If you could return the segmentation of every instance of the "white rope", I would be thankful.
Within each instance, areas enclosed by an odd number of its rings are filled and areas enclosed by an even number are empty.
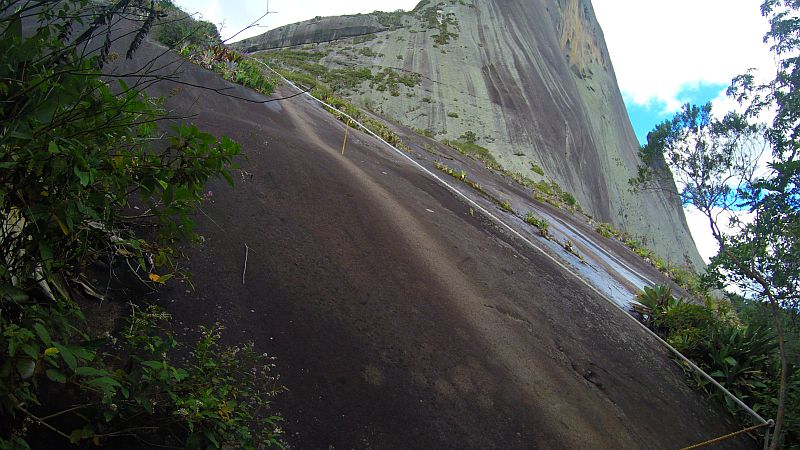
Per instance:
[[[304,94],[322,105],[351,120],[363,130],[377,139],[398,154],[410,162],[424,173],[428,175],[479,211],[529,246],[537,251],[559,267],[572,275],[587,287],[631,319],[647,333],[658,341],[689,366],[721,391],[761,424],[771,424],[773,420],[767,421],[756,412],[686,357],[603,293],[575,272],[499,218],[440,177],[413,159],[409,155],[388,142],[348,114],[341,111],[329,104],[315,97],[307,90]],[[275,74],[292,87],[302,92],[302,89],[260,60],[250,57],[254,61],[258,62]]]

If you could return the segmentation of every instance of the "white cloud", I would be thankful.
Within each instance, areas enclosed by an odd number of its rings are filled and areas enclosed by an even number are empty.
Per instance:
[[[718,244],[712,234],[708,218],[702,213],[694,207],[685,207],[684,210],[691,233],[700,254],[703,259],[708,263],[711,257],[716,256],[719,250]],[[730,224],[730,218],[734,216],[743,224],[747,224],[752,222],[754,215],[746,211],[733,212],[731,211],[724,211],[720,210],[716,211],[717,216],[716,221],[722,232],[727,235],[732,235],[738,233],[738,227],[732,227]]]
[[[705,215],[692,206],[685,206],[684,211],[688,226],[700,254],[707,263],[718,253],[718,245],[711,232],[709,221]],[[717,222],[724,234],[733,235],[738,231],[730,226],[730,218],[734,215],[744,224],[752,222],[753,215],[746,211],[733,212],[718,210],[719,216]],[[729,111],[743,112],[744,107],[726,95],[723,90],[712,102],[714,116],[721,117]],[[760,141],[754,150],[762,152],[756,163],[757,167],[755,176],[763,176],[769,173],[768,163],[772,161],[772,155],[764,142]],[[765,123],[771,120],[771,113],[767,112],[758,119]]]
[[[729,84],[732,78],[752,67],[761,68],[772,67],[772,57],[762,39],[768,28],[767,21],[760,16],[760,0],[593,0],[593,5],[603,30],[621,90],[628,99],[643,106],[655,100],[666,104],[669,111],[676,111],[682,103],[679,94],[682,89],[702,83]]]
[[[727,86],[734,77],[752,68],[758,69],[757,76],[766,80],[774,74],[775,61],[763,39],[769,27],[768,23],[760,14],[761,0],[674,0],[666,2],[662,0],[592,0],[599,21],[603,29],[620,88],[626,101],[641,105],[666,104],[666,113],[673,114],[689,99],[681,97],[681,91],[704,84],[719,84]],[[685,208],[686,219],[700,254],[707,261],[718,252],[718,246],[711,233],[707,217],[693,208]],[[724,90],[713,101],[715,114],[721,115],[729,111],[741,111],[741,106],[726,96]],[[762,174],[771,155],[766,151],[759,164]],[[718,222],[725,232],[731,232],[728,219],[724,218]],[[741,220],[748,220],[748,214],[737,213]],[[769,114],[764,114],[761,120],[767,123]]]

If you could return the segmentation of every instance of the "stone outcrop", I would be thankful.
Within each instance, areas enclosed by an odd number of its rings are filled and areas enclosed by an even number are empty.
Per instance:
[[[478,144],[489,149],[502,166],[532,179],[557,182],[563,190],[572,193],[584,210],[597,221],[607,222],[634,235],[670,262],[702,265],[676,196],[665,193],[675,186],[665,186],[662,192],[632,192],[627,181],[635,175],[640,162],[637,142],[624,105],[604,37],[589,0],[452,0],[440,2],[424,0],[411,12],[394,15],[390,25],[384,13],[317,19],[283,27],[237,44],[239,48],[250,52],[302,44],[326,55],[319,62],[330,69],[368,67],[375,73],[389,67],[398,74],[418,73],[421,77],[417,86],[378,90],[367,81],[349,93],[351,100],[387,118],[432,133],[438,139],[455,139],[472,130],[478,138]],[[361,35],[375,33],[366,40]]]
[[[267,49],[287,47],[313,43],[328,42],[340,39],[372,33],[386,31],[390,28],[380,24],[376,17],[372,15],[359,15],[355,16],[331,17],[321,17],[299,23],[289,25],[271,30],[261,35],[238,42],[237,44],[243,50],[249,52]]]

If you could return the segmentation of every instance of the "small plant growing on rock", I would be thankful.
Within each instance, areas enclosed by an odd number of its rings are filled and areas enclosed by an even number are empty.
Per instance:
[[[608,223],[599,223],[596,228],[596,231],[602,236],[608,238],[618,237],[619,235],[617,231]]]
[[[472,131],[467,131],[459,137],[460,140],[468,144],[474,144],[477,142],[478,138],[476,134]]]
[[[567,239],[562,243],[562,247],[568,252],[573,255],[577,257],[583,261],[583,257],[579,254],[572,241]]]
[[[525,221],[529,224],[535,227],[539,230],[541,237],[549,237],[549,223],[544,219],[539,219],[534,216],[532,212],[528,212],[527,217],[526,215]]]

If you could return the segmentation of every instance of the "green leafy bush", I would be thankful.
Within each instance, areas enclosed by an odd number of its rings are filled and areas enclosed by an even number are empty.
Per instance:
[[[429,129],[414,128],[414,130],[417,134],[430,138],[434,138],[435,134],[433,130]]]
[[[459,140],[469,145],[472,145],[476,143],[478,139],[476,133],[470,130],[462,134],[459,138]]]
[[[606,223],[599,223],[596,228],[596,231],[604,237],[609,238],[618,237],[618,232],[610,224]]]
[[[403,17],[409,14],[409,13],[403,10],[399,9],[392,12],[388,12],[376,11],[371,14],[376,16],[380,24],[391,29],[395,29],[401,27],[403,23]]]
[[[574,196],[570,193],[565,191],[561,191],[559,194],[559,198],[569,207],[571,208],[576,206],[577,205],[577,201]]]
[[[756,324],[741,323],[725,303],[708,301],[704,304],[697,304],[673,297],[670,287],[661,285],[645,289],[637,295],[637,300],[645,306],[643,322],[735,395],[746,402],[757,412],[767,418],[774,417],[777,406],[779,363],[775,336]],[[795,365],[791,372],[787,405],[784,444],[786,448],[795,448],[800,442],[800,373]],[[696,384],[724,403],[731,413],[741,419],[745,425],[750,425],[750,418],[732,400],[688,369],[687,373]]]
[[[325,85],[330,91],[338,93],[358,88],[365,82],[373,79],[372,71],[365,67],[343,67],[330,70],[318,62],[327,54],[322,52],[285,49],[261,54],[259,58],[271,65],[281,68],[296,79],[303,77],[301,84],[313,87],[320,83]]]
[[[271,72],[258,62],[245,57],[239,53],[225,46],[203,47],[192,45],[185,45],[179,49],[179,53],[190,61],[207,69],[214,71],[224,79],[252,89],[265,95],[270,95],[274,90],[276,82]]]
[[[372,50],[372,49],[368,47],[364,47],[360,49],[359,50],[359,54],[366,57],[374,57],[378,54]]]
[[[391,68],[383,68],[374,75],[370,84],[370,87],[382,92],[388,90],[392,93],[399,93],[400,85],[403,85],[409,88],[419,85],[421,81],[421,75],[417,73],[401,73]]]
[[[488,149],[477,144],[469,142],[465,140],[458,140],[454,141],[450,140],[443,140],[442,143],[456,150],[461,154],[483,161],[490,169],[502,168]]]
[[[220,447],[224,444],[233,444],[241,448],[281,445],[276,432],[281,419],[270,412],[269,405],[280,389],[271,371],[272,365],[270,359],[255,352],[252,343],[239,346],[221,346],[220,341],[223,328],[218,324],[210,328],[200,327],[200,337],[189,354],[188,360],[180,366],[172,365],[170,356],[181,349],[171,333],[162,331],[168,316],[154,308],[133,315],[118,342],[127,358],[117,360],[117,367],[132,367],[123,373],[91,370],[95,381],[105,379],[99,406],[104,418],[127,423],[143,410],[160,417],[160,433],[169,430],[180,436],[185,436],[183,443],[188,448]],[[89,432],[96,432],[90,425]],[[117,355],[112,353],[106,360]]]
[[[435,44],[443,46],[449,43],[450,39],[458,38],[458,34],[452,31],[451,28],[458,28],[458,24],[454,13],[448,13],[440,14],[439,11],[444,5],[444,3],[439,3],[434,6],[427,7],[423,7],[419,5],[413,10],[428,29],[433,29],[438,30],[438,33],[432,36]]]
[[[98,260],[128,260],[145,272],[145,282],[159,285],[178,275],[176,242],[194,237],[191,215],[203,197],[205,183],[220,176],[232,182],[231,171],[240,146],[227,138],[218,139],[190,125],[179,124],[165,137],[155,124],[163,115],[159,101],[142,95],[140,85],[129,85],[110,76],[101,77],[100,67],[118,56],[110,52],[111,32],[106,25],[131,12],[121,3],[91,6],[85,1],[42,3],[37,22],[23,32],[22,15],[31,11],[8,9],[0,21],[0,90],[5,98],[0,104],[0,221],[0,418],[0,448],[27,448],[26,428],[45,429],[65,439],[63,444],[103,445],[116,438],[141,438],[146,434],[194,448],[218,448],[225,443],[244,448],[275,441],[276,419],[256,412],[266,407],[274,388],[256,384],[247,369],[266,376],[264,361],[254,355],[250,346],[230,351],[217,345],[217,331],[207,330],[189,363],[179,367],[171,363],[176,341],[153,322],[158,312],[136,314],[122,332],[109,331],[109,340],[90,333],[79,303],[73,299],[73,282]],[[127,51],[132,56],[158,12],[152,8]],[[90,40],[107,43],[87,55],[77,50]],[[44,389],[65,396],[60,403],[42,395]],[[81,34],[72,38],[72,28],[80,26],[77,17],[85,17]]]
[[[213,23],[196,19],[176,6],[169,0],[160,0],[155,3],[160,14],[152,29],[152,34],[154,38],[168,47],[176,48],[186,45],[205,47],[214,46],[220,44],[221,38],[217,29]]]

